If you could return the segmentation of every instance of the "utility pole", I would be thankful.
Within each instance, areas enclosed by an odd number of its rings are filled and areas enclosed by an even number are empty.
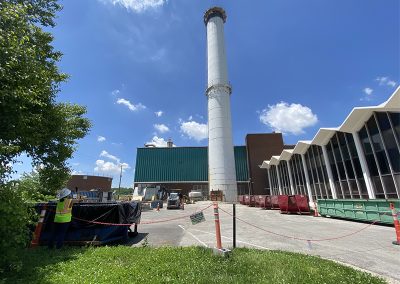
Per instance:
[[[121,187],[122,171],[122,164],[120,167],[120,173],[119,186],[119,191]]]

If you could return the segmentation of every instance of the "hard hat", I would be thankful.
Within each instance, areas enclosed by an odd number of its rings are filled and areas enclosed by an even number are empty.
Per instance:
[[[59,199],[67,197],[69,195],[70,195],[71,192],[72,191],[67,188],[64,188],[62,189],[58,192],[56,197]]]

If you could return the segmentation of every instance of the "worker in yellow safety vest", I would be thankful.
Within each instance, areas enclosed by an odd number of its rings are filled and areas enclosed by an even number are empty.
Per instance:
[[[62,247],[65,237],[72,219],[72,208],[74,201],[70,196],[71,192],[68,188],[64,188],[57,193],[57,197],[59,200],[57,203],[52,232],[48,245],[51,250],[54,246],[54,242],[56,241],[56,248],[58,249]]]

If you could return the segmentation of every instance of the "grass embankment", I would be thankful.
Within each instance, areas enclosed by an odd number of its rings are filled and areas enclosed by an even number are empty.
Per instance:
[[[124,246],[115,247],[83,248],[65,248],[59,251],[50,251],[45,248],[22,251],[22,265],[19,271],[3,275],[3,283],[69,283],[169,283],[276,283],[363,283],[386,283],[383,280],[370,275],[336,263],[316,257],[292,253],[272,251],[263,251],[239,248],[234,251],[230,258],[225,259],[211,255],[211,250],[198,247],[178,248],[171,247],[155,248],[144,247],[138,248],[132,248]]]

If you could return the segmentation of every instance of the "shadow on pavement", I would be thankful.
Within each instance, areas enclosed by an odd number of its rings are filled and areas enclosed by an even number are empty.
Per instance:
[[[139,243],[148,236],[148,233],[139,233],[134,237],[128,238],[128,240],[126,242],[122,243],[119,244],[125,246],[130,246],[137,245]]]

